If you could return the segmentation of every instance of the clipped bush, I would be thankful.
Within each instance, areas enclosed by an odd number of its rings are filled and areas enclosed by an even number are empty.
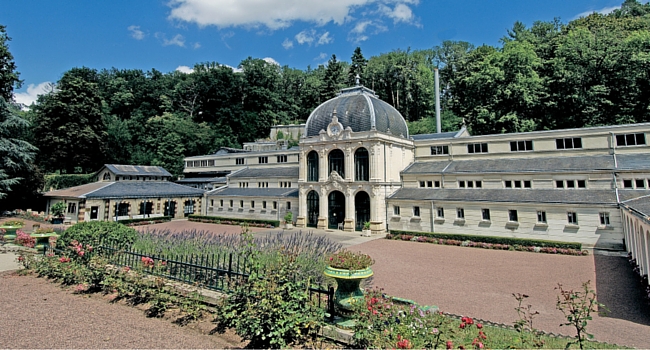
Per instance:
[[[157,223],[168,222],[172,220],[172,216],[163,216],[161,217],[139,218],[135,219],[131,219],[119,220],[118,222],[125,225],[129,226],[144,225]]]
[[[70,246],[71,242],[76,240],[78,242],[85,245],[98,246],[103,243],[107,243],[120,248],[125,248],[130,246],[136,239],[138,234],[136,230],[117,222],[111,222],[94,221],[90,222],[84,222],[75,224],[60,234],[57,245],[61,247],[66,247]]]
[[[581,243],[575,242],[564,242],[519,238],[490,236],[442,233],[423,232],[392,230],[390,232],[392,238],[400,239],[404,240],[403,235],[411,236],[435,238],[447,240],[446,244],[450,244],[449,240],[457,241],[459,246],[464,241],[470,241],[480,243],[489,243],[493,244],[543,247],[581,250]]]
[[[239,218],[228,218],[213,216],[189,215],[187,220],[191,221],[209,223],[223,224],[234,225],[240,225],[246,223],[253,227],[259,227],[274,228],[280,226],[280,220],[247,219]]]

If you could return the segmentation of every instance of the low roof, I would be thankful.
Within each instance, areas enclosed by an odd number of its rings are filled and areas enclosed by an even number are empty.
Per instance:
[[[650,196],[643,196],[623,202],[622,205],[627,207],[647,218],[650,217]]]
[[[446,189],[424,188],[401,188],[389,197],[389,199],[402,200],[452,201],[493,202],[532,203],[583,204],[594,204],[617,205],[617,199],[615,190],[570,190],[548,189]]]
[[[412,139],[417,141],[428,140],[434,140],[438,139],[455,138],[460,137],[466,130],[465,126],[459,130],[451,132],[446,132],[427,134],[421,134],[411,135]]]
[[[298,178],[299,174],[299,167],[295,166],[276,167],[274,166],[265,166],[257,168],[247,168],[237,172],[232,173],[229,177],[231,178]]]
[[[287,197],[293,197],[297,198],[299,193],[298,189],[294,188],[229,188],[218,189],[208,192],[209,195],[227,196],[240,197],[270,197],[274,198]]]
[[[120,176],[156,176],[171,177],[172,175],[166,170],[162,167],[158,166],[152,166],[130,165],[110,164],[106,164],[103,166],[113,173]]]
[[[224,177],[194,177],[192,178],[185,178],[174,181],[177,183],[226,183],[228,178]]]
[[[183,196],[192,197],[203,196],[204,190],[194,188],[167,181],[120,181],[116,182],[100,182],[68,188],[63,190],[51,191],[44,194],[47,197],[64,197],[106,199],[139,198],[168,197],[176,197]]]

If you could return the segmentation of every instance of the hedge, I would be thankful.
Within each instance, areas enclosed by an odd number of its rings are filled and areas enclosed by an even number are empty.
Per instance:
[[[280,227],[280,220],[247,219],[239,218],[230,218],[211,216],[189,215],[188,219],[189,221],[202,222],[221,224],[239,225],[244,223],[248,223],[252,226],[265,227]]]
[[[77,186],[95,182],[97,174],[61,174],[45,175],[44,191],[50,191],[51,188],[55,190]]]
[[[157,223],[168,222],[172,220],[172,216],[164,216],[160,217],[140,218],[134,219],[130,219],[118,220],[119,223],[129,226],[143,225]]]
[[[57,241],[57,246],[66,247],[70,245],[73,239],[85,245],[87,244],[96,247],[103,243],[106,243],[125,248],[130,246],[135,240],[138,234],[136,230],[117,222],[93,221],[89,222],[80,222],[63,231]]]
[[[528,239],[524,238],[500,237],[476,235],[439,233],[394,230],[390,230],[391,235],[407,235],[445,239],[449,239],[463,241],[470,241],[482,243],[502,244],[513,245],[530,246],[556,248],[581,250],[581,243],[575,242],[562,242],[543,240]]]

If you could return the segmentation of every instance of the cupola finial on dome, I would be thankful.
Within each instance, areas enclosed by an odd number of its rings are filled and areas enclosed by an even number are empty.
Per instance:
[[[360,75],[358,74],[356,74],[355,79],[355,86],[360,86]]]

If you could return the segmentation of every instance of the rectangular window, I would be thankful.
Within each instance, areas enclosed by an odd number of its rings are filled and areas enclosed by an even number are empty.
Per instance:
[[[577,225],[578,224],[577,213],[575,212],[567,212],[567,219],[569,224]]]
[[[512,181],[508,180],[507,180],[503,182],[505,183],[504,184],[505,188],[512,188]]]
[[[546,212],[544,211],[537,211],[537,222],[540,223],[547,223],[546,218]]]
[[[523,140],[521,141],[511,141],[510,143],[510,147],[512,152],[529,151],[533,151],[533,141],[531,140]]]
[[[575,181],[573,180],[567,180],[566,183],[566,187],[569,188],[575,188]]]
[[[419,181],[420,188],[421,186],[422,188],[425,187],[425,181]]]
[[[475,187],[478,188],[482,188],[482,181],[475,181]]]
[[[398,206],[393,206],[394,215],[400,215],[400,207]]]
[[[486,208],[485,208],[483,209],[482,210],[482,219],[485,221],[490,221],[490,210]]]
[[[214,205],[214,201],[212,198],[210,201],[210,206],[213,207]]]
[[[623,187],[626,188],[633,188],[633,185],[632,180],[623,180]]]
[[[474,182],[472,181],[467,181],[467,187],[469,188],[473,188],[474,186]]]
[[[442,218],[444,218],[444,208],[440,207],[438,207],[437,210],[437,217]]]
[[[415,217],[419,217],[420,215],[420,207],[418,206],[414,206],[413,209],[413,214]]]
[[[287,210],[291,210],[291,202],[287,202],[286,204]]]
[[[221,199],[220,202],[220,207],[223,207],[224,206],[223,199]]]
[[[229,203],[229,205],[232,209],[233,205],[233,200],[230,200]]]
[[[264,157],[258,157],[258,163],[260,164],[264,164],[268,163],[268,157],[266,156],[262,156]]]
[[[600,220],[600,224],[603,225],[610,225],[610,220],[609,213],[605,212],[601,212],[600,214],[599,212]]]
[[[644,145],[646,144],[645,137],[645,133],[635,133],[631,134],[624,134],[616,135],[616,142],[618,147],[627,146]]]
[[[277,210],[277,201],[273,201],[273,209],[276,210]]]
[[[448,146],[444,145],[446,146],[431,146],[431,155],[448,155],[449,153],[449,151]]]
[[[586,188],[586,181],[584,180],[577,180],[578,189],[579,188]]]
[[[645,179],[637,179],[636,178],[635,183],[636,188],[645,188]]]
[[[251,201],[251,205],[250,203],[251,208],[255,208],[255,201]]]
[[[244,207],[244,201],[242,200],[240,200],[239,207],[242,208]]]
[[[238,158],[234,159],[236,160],[236,165],[243,165],[244,163],[244,158]]]
[[[556,145],[557,149],[577,149],[582,148],[581,138],[562,138],[560,139],[556,139]]]
[[[531,186],[531,182],[530,180],[526,180],[522,183],[524,184],[524,188],[529,188],[533,187]]]
[[[461,188],[465,188],[465,181],[458,181],[458,187]]]
[[[427,181],[427,187],[432,187],[432,181]]]
[[[286,163],[287,161],[287,155],[278,155],[277,158],[277,163]]]
[[[268,202],[264,201],[262,203],[262,208],[265,209],[267,208],[267,203]]]
[[[457,208],[457,219],[463,219],[465,218],[464,213],[464,208]]]
[[[554,181],[556,182],[556,188],[564,188],[564,181],[562,180],[558,180]]]
[[[68,208],[67,213],[75,213],[76,211],[76,203],[68,203]]]
[[[440,181],[435,181],[435,188],[440,188]]]
[[[517,188],[521,188],[522,186],[522,184],[520,180],[516,180],[515,182],[514,180],[514,187]]]
[[[518,222],[518,215],[517,210],[508,210],[508,217],[510,222]]]
[[[473,143],[467,145],[468,153],[488,153],[488,144],[486,143]]]

